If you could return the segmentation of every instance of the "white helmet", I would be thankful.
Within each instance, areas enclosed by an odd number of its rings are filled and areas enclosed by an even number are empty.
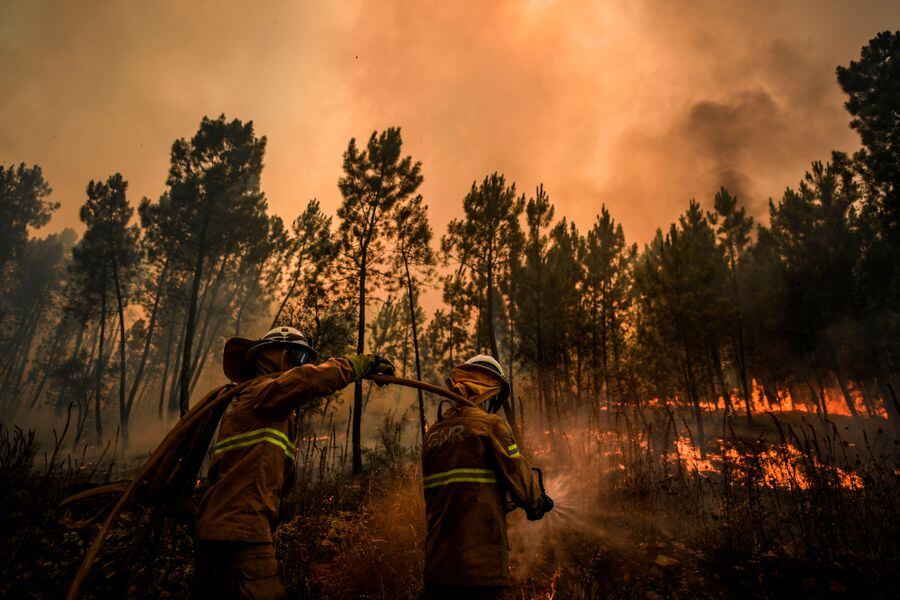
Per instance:
[[[480,354],[468,359],[464,364],[476,367],[487,372],[500,380],[501,384],[501,390],[497,395],[487,401],[487,412],[492,414],[497,412],[506,401],[510,394],[510,382],[504,370],[498,361],[490,355]]]
[[[234,337],[227,340],[223,352],[223,369],[226,376],[233,381],[238,382],[247,381],[257,376],[254,364],[254,354],[265,347],[278,346],[288,349],[290,353],[290,359],[295,366],[313,362],[317,359],[317,353],[308,337],[293,327],[281,326],[271,329],[262,339],[250,339],[239,337]]]
[[[302,332],[295,328],[287,326],[279,326],[270,330],[267,334],[248,350],[248,356],[252,356],[257,351],[265,346],[272,345],[277,345],[289,348],[295,354],[298,364],[303,364],[317,360],[317,353],[308,338]]]

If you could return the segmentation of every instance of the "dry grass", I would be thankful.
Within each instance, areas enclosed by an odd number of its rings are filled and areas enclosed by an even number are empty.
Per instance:
[[[689,443],[691,432],[679,414],[614,414],[590,430],[570,431],[568,436],[546,435],[532,441],[539,459],[549,466],[548,488],[561,492],[562,503],[555,524],[552,519],[518,541],[534,548],[525,560],[523,597],[591,598],[602,597],[770,597],[827,595],[845,590],[866,597],[891,597],[899,590],[896,577],[900,547],[900,488],[896,466],[896,444],[873,421],[861,432],[848,422],[809,421],[795,415],[748,425],[737,419],[725,424],[710,414],[707,431],[718,423],[720,435],[708,440],[705,458]]]
[[[845,591],[856,596],[893,597],[898,591],[896,576],[900,554],[900,502],[895,445],[872,419],[861,432],[851,422],[806,420],[800,415],[723,423],[716,414],[708,414],[707,432],[718,428],[701,457],[683,414],[660,411],[602,415],[585,426],[549,433],[533,430],[525,442],[535,462],[545,468],[548,491],[557,499],[557,510],[535,524],[515,514],[511,519],[512,564],[518,598],[693,598],[814,596],[822,597]],[[368,475],[355,479],[347,476],[347,448],[332,426],[323,435],[308,433],[298,465],[298,480],[287,506],[292,511],[275,534],[290,590],[298,597],[392,599],[416,597],[421,585],[424,508],[416,449],[399,444],[402,420],[389,415],[381,425],[380,444],[367,453]],[[5,539],[0,595],[7,597],[56,597],[64,587],[94,529],[70,532],[56,523],[55,503],[64,493],[107,478],[107,466],[71,459],[52,449],[42,453],[27,432],[3,430],[0,434],[0,471]],[[174,598],[183,595],[190,577],[190,519],[169,519],[151,526],[137,513],[126,516],[101,559],[91,587],[96,597]],[[131,553],[139,538],[141,551]]]

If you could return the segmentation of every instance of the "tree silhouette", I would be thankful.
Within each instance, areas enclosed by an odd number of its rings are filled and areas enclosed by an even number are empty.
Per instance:
[[[864,168],[864,177],[878,192],[882,199],[886,225],[896,234],[900,223],[900,116],[900,32],[883,31],[863,47],[859,61],[851,61],[849,65],[837,67],[837,81],[848,96],[845,106],[853,118],[849,124],[859,132],[864,148],[855,156]]]
[[[227,266],[245,251],[252,240],[267,237],[266,200],[259,187],[266,141],[265,137],[256,138],[252,122],[229,121],[222,115],[214,120],[204,117],[194,138],[176,140],[172,147],[166,198],[160,226],[162,234],[174,236],[178,243],[172,250],[172,268],[187,276],[188,290],[185,306],[186,314],[178,380],[178,403],[181,414],[187,412],[193,376],[198,363],[194,350],[201,284],[212,277],[219,281]],[[219,291],[218,284],[213,289]]]
[[[54,234],[41,239],[30,239],[17,254],[16,261],[19,273],[14,285],[3,299],[9,303],[11,314],[16,319],[4,334],[0,352],[0,413],[8,418],[22,406],[23,380],[29,362],[38,358],[32,355],[32,349],[41,336],[50,334],[52,329],[49,318],[57,301],[63,276],[68,264],[68,256],[74,243],[75,235],[70,228],[58,234]],[[34,403],[28,403],[29,409]]]
[[[519,220],[524,208],[524,198],[517,197],[514,183],[508,187],[502,174],[494,173],[484,178],[480,185],[473,183],[463,202],[464,218],[451,221],[441,243],[442,250],[460,269],[462,289],[466,301],[477,314],[475,330],[477,349],[501,358],[498,336],[498,321],[505,308],[499,292],[505,287],[510,270],[509,252],[519,244],[522,236]],[[516,429],[515,413],[508,401],[504,409],[512,427]],[[447,286],[454,284],[448,281],[445,285],[445,295]]]
[[[126,199],[127,182],[117,172],[104,182],[90,181],[87,187],[87,199],[80,212],[80,217],[86,226],[85,234],[73,250],[73,267],[81,284],[81,293],[90,297],[96,294],[99,285],[100,307],[99,320],[100,326],[94,388],[95,420],[98,442],[102,433],[100,410],[102,398],[102,378],[106,359],[104,352],[108,298],[110,286],[114,295],[119,329],[119,376],[118,391],[120,426],[123,439],[128,439],[128,420],[131,407],[126,401],[125,390],[126,356],[125,306],[127,301],[128,289],[139,256],[137,246],[139,231],[137,226],[129,224],[134,211]]]
[[[59,208],[59,202],[50,202],[46,198],[52,192],[49,184],[44,180],[41,168],[37,164],[29,168],[23,163],[6,167],[0,164],[0,271],[7,279],[6,269],[9,262],[20,254],[28,240],[28,228],[40,228],[49,222],[52,212]]]
[[[275,327],[278,323],[285,306],[292,298],[305,273],[309,271],[310,267],[314,269],[324,261],[331,261],[335,253],[334,242],[331,235],[331,217],[323,213],[317,199],[311,199],[304,211],[293,221],[291,228],[292,235],[287,243],[285,254],[289,270],[289,286],[280,303],[270,326]]]
[[[409,156],[402,157],[402,141],[400,128],[390,128],[380,134],[373,132],[364,150],[360,151],[354,138],[350,140],[343,159],[343,174],[338,183],[343,199],[337,213],[340,222],[337,235],[344,269],[350,283],[356,289],[358,314],[357,331],[357,353],[365,352],[366,312],[367,291],[382,281],[383,273],[377,269],[386,258],[384,244],[388,229],[387,223],[395,206],[406,201],[415,193],[422,181],[421,165]],[[352,436],[352,456],[353,472],[357,474],[362,471],[361,437],[362,382],[357,382],[354,389]]]
[[[715,212],[708,214],[710,222],[716,229],[720,246],[725,254],[731,284],[730,293],[730,309],[726,319],[733,322],[730,336],[742,395],[748,420],[752,419],[751,392],[746,361],[746,341],[745,341],[740,278],[743,261],[752,241],[750,235],[754,226],[753,218],[748,216],[744,207],[738,208],[738,200],[723,187],[716,194],[714,200]]]
[[[427,282],[433,275],[436,258],[431,247],[432,231],[428,221],[426,208],[420,195],[396,205],[390,230],[395,246],[392,268],[395,274],[395,280],[399,280],[407,295],[408,321],[411,331],[410,335],[413,347],[416,378],[422,380],[422,362],[420,348],[420,311],[418,301],[419,290],[422,283],[418,278],[422,278]],[[426,423],[423,394],[421,390],[417,390],[417,394],[420,422],[420,432],[424,439]]]
[[[553,291],[547,283],[547,253],[550,242],[547,231],[553,220],[554,209],[541,184],[533,197],[528,200],[525,208],[527,235],[524,246],[524,260],[520,266],[514,261],[514,270],[510,274],[510,279],[514,279],[513,292],[516,298],[515,312],[519,323],[517,329],[520,340],[518,347],[521,358],[536,380],[537,396],[537,405],[546,417],[550,410],[549,386],[547,377],[550,373],[546,363],[547,340],[546,323],[548,309],[555,304],[555,300],[550,300]]]
[[[637,249],[627,247],[623,227],[614,221],[607,207],[603,206],[593,226],[587,233],[585,243],[585,274],[584,291],[588,314],[588,327],[591,338],[591,368],[594,379],[594,391],[600,399],[603,388],[609,396],[613,378],[620,402],[624,399],[624,387],[621,362],[623,358],[625,344],[624,335],[625,319],[630,303],[631,260]]]

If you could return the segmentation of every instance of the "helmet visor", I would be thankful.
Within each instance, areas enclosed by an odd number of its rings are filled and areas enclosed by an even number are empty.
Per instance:
[[[313,353],[308,348],[295,345],[290,345],[286,347],[290,362],[295,366],[300,366],[312,362],[313,358]]]

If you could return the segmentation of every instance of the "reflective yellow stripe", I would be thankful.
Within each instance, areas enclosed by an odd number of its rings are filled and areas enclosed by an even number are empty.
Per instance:
[[[436,487],[443,486],[452,483],[462,482],[475,483],[489,483],[496,484],[496,478],[459,477],[454,477],[449,479],[435,481],[424,485],[424,489],[430,489]]]
[[[423,481],[431,481],[455,475],[469,475],[494,476],[494,472],[492,470],[483,468],[458,468],[442,472],[437,473],[423,477]]]
[[[281,440],[288,447],[293,450],[294,449],[294,445],[284,432],[273,428],[266,427],[227,437],[216,443],[215,447],[218,447],[232,444],[234,442],[253,437],[256,437],[262,434],[270,434]]]
[[[236,442],[232,444],[214,449],[213,454],[215,455],[233,450],[263,442],[267,442],[277,446],[282,449],[287,457],[292,460],[294,459],[294,454],[282,441],[266,435],[260,437],[247,440],[240,442]]]
[[[508,452],[512,452],[517,450],[517,443],[516,445],[515,443],[509,446],[508,447]]]
[[[517,444],[513,444],[509,446],[508,447],[508,451],[509,457],[513,458],[516,457],[520,456],[520,454],[518,450]]]
[[[424,489],[428,489],[453,483],[463,482],[472,483],[497,483],[496,478],[493,471],[489,469],[475,468],[459,468],[443,472],[438,473],[423,477]]]
[[[213,447],[213,455],[265,442],[275,445],[282,449],[287,457],[292,460],[294,459],[295,447],[290,443],[282,432],[269,428],[263,428],[257,430],[229,437],[222,440]]]

